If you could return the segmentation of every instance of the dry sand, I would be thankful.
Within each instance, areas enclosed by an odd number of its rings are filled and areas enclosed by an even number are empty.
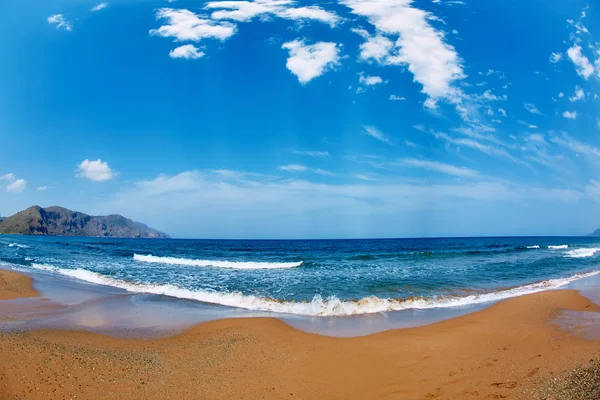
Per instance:
[[[32,286],[32,281],[30,277],[26,275],[11,271],[1,270],[0,273],[0,300],[9,300],[19,298],[36,297],[40,295]]]
[[[107,336],[85,332],[48,330],[0,334],[0,399],[114,399],[380,399],[539,399],[540,389],[575,366],[600,355],[600,341],[587,340],[564,332],[556,325],[548,322],[563,309],[598,312],[600,308],[574,291],[550,291],[507,300],[476,313],[423,327],[389,331],[365,337],[343,339],[326,337],[300,332],[275,319],[228,319],[201,324],[173,337],[151,340],[115,339]],[[14,285],[1,284],[0,298],[15,297]],[[8,280],[5,270],[0,272],[3,282]],[[29,293],[31,287],[22,287],[24,293]]]

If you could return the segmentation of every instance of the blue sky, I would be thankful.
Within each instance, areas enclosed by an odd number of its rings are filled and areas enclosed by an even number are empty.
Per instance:
[[[120,213],[179,237],[226,238],[326,238],[500,235],[579,235],[600,227],[600,87],[600,8],[584,1],[356,0],[313,2],[283,0],[202,2],[179,0],[37,1],[3,2],[0,11],[9,17],[2,25],[0,84],[0,210],[6,216],[33,204],[60,205],[92,214]]]

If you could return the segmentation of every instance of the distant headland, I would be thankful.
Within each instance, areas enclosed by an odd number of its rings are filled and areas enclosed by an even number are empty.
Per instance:
[[[0,220],[0,234],[40,235],[57,236],[80,236],[126,238],[169,238],[169,235],[151,228],[146,225],[118,215],[98,216],[92,216],[79,212],[56,206],[44,208],[37,206],[32,206],[9,217]]]

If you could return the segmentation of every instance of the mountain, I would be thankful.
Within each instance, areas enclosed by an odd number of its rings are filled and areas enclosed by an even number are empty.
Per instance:
[[[92,216],[79,212],[56,206],[44,208],[33,206],[0,221],[0,234],[44,235],[61,236],[80,236],[103,237],[134,238],[170,238],[167,234],[160,232],[145,225],[119,215],[97,216]]]
[[[600,229],[596,229],[595,231],[588,235],[589,236],[596,237],[600,237]]]

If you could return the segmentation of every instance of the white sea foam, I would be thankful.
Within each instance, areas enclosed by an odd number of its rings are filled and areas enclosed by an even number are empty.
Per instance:
[[[595,256],[593,255],[599,251],[600,251],[600,248],[578,248],[580,249],[576,249],[570,250],[565,253],[565,257],[574,258],[585,258]]]
[[[538,245],[534,245],[530,246],[527,246],[527,249],[538,249],[541,247]]]
[[[448,297],[436,296],[428,298],[395,299],[372,296],[363,298],[357,301],[343,301],[334,296],[323,299],[320,295],[316,295],[310,302],[283,301],[251,295],[245,295],[240,292],[221,292],[201,290],[190,290],[171,284],[139,284],[116,279],[83,269],[64,269],[42,264],[32,264],[34,268],[50,271],[88,282],[120,288],[136,293],[149,293],[162,295],[251,310],[311,316],[344,316],[414,309],[446,308],[491,302],[562,287],[570,282],[595,275],[600,274],[600,270],[564,278],[553,279],[490,293],[458,297],[454,296]]]
[[[565,244],[566,245],[550,245],[546,247],[549,249],[557,250],[562,249],[567,249],[569,246]]]
[[[238,262],[230,261],[208,260],[203,260],[168,257],[161,257],[150,255],[144,255],[134,254],[133,259],[137,261],[153,263],[171,264],[188,266],[209,267],[223,268],[240,269],[278,269],[293,268],[302,265],[303,261],[295,262]]]
[[[29,246],[21,244],[15,243],[11,243],[7,246],[11,247],[24,248],[29,248]]]

